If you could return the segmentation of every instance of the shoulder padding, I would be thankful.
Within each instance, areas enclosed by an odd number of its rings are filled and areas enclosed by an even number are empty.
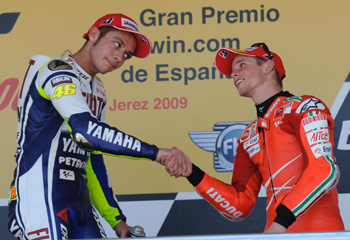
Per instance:
[[[62,70],[71,70],[73,69],[71,65],[62,59],[55,59],[50,62],[49,61],[48,68],[53,71]]]

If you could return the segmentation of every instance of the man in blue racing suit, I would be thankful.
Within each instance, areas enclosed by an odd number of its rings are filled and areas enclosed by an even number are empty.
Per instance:
[[[84,36],[86,43],[78,52],[65,58],[51,58],[41,55],[35,55],[31,58],[20,88],[18,103],[18,117],[16,167],[10,192],[8,228],[13,235],[19,239],[64,239],[107,238],[95,209],[103,216],[120,237],[125,237],[130,229],[113,193],[101,154],[128,157],[134,159],[146,159],[156,161],[166,166],[167,171],[178,176],[188,175],[191,169],[190,162],[178,148],[166,149],[151,145],[125,133],[104,122],[106,102],[106,92],[102,82],[95,74],[110,72],[120,67],[125,61],[133,56],[143,58],[150,54],[151,42],[145,35],[139,32],[136,22],[123,14],[109,14],[97,20]],[[177,163],[173,164],[175,158]]]

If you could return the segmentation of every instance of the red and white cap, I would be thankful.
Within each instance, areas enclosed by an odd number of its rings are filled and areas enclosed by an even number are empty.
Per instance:
[[[137,40],[137,46],[135,51],[133,55],[140,58],[144,58],[148,56],[151,50],[151,42],[146,35],[143,34],[139,32],[139,29],[137,23],[132,19],[131,18],[119,13],[115,14],[108,14],[102,17],[95,22],[92,27],[90,27],[89,31],[83,35],[83,38],[87,39],[90,31],[93,26],[98,27],[96,28],[105,27],[113,27],[119,30],[125,31],[129,32],[133,34]]]
[[[286,74],[281,58],[275,53],[269,51],[261,45],[256,47],[251,47],[244,50],[225,48],[220,48],[216,54],[215,61],[216,68],[224,75],[231,76],[232,70],[232,63],[235,56],[237,55],[254,56],[259,57],[265,60],[270,60],[274,61],[275,65],[274,67],[278,73],[282,81],[285,78]]]

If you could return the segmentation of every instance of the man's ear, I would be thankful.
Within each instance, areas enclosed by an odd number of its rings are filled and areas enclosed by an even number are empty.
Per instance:
[[[264,69],[266,73],[267,73],[274,70],[275,62],[271,60],[269,60],[265,62],[265,69]]]
[[[100,33],[100,31],[96,26],[92,26],[89,31],[89,41],[90,41],[94,43],[98,40]]]

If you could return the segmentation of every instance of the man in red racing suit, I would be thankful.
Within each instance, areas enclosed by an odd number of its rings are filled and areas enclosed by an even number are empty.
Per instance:
[[[256,105],[258,116],[243,132],[238,141],[237,153],[234,160],[233,175],[231,185],[222,182],[210,176],[193,164],[192,174],[187,178],[195,187],[198,193],[210,203],[225,217],[233,221],[240,221],[247,217],[254,207],[256,203],[260,187],[265,186],[267,198],[267,220],[264,232],[336,231],[345,229],[339,212],[337,191],[335,187],[339,179],[339,171],[333,153],[333,129],[334,122],[329,110],[321,100],[312,96],[303,96],[297,97],[287,92],[282,91],[282,80],[286,74],[281,60],[277,54],[270,52],[265,44],[261,43],[243,51],[232,49],[220,49],[216,56],[216,67],[224,74],[232,76],[240,95],[252,98]]]

